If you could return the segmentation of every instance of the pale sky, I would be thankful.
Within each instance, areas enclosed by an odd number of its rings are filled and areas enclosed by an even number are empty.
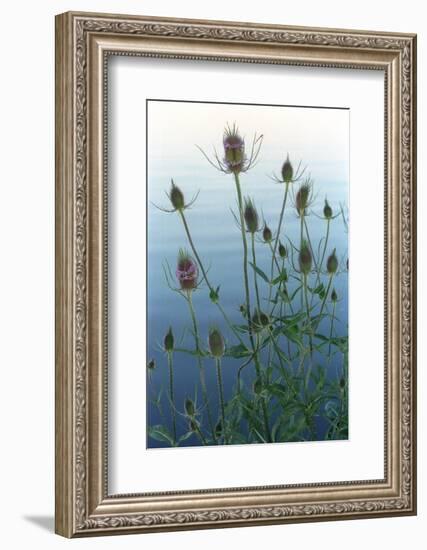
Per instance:
[[[264,135],[260,164],[268,173],[277,169],[277,159],[285,158],[288,152],[295,165],[300,160],[309,165],[314,178],[322,178],[334,171],[334,179],[348,181],[349,164],[349,122],[350,114],[349,110],[312,108],[195,103],[156,101],[148,101],[148,133],[149,157],[153,160],[165,159],[169,163],[177,164],[179,159],[200,163],[200,154],[195,147],[196,143],[211,155],[214,145],[222,157],[222,138],[224,127],[235,122],[246,142],[246,149],[248,150],[255,132]]]

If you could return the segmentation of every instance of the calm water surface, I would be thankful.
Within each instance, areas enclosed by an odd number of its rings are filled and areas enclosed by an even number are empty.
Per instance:
[[[160,212],[152,203],[167,208],[172,208],[164,191],[169,191],[171,177],[184,193],[187,202],[199,191],[199,196],[193,207],[185,212],[193,239],[204,264],[209,270],[209,279],[213,286],[220,286],[220,301],[232,321],[238,324],[245,324],[238,307],[244,302],[244,289],[242,265],[243,257],[241,235],[230,209],[236,210],[236,193],[233,177],[215,171],[195,148],[191,159],[170,158],[170,150],[151,156],[149,142],[148,189],[148,286],[147,360],[154,359],[157,365],[148,386],[151,397],[163,389],[163,405],[168,418],[168,373],[166,355],[162,350],[163,340],[170,325],[173,329],[176,345],[194,350],[194,340],[191,330],[191,321],[186,301],[167,287],[162,265],[168,261],[174,274],[179,248],[186,248],[191,252],[179,215]],[[253,170],[241,176],[242,194],[251,197],[273,232],[277,226],[284,192],[284,185],[275,184],[268,176],[273,171],[279,174],[287,152],[270,148]],[[314,183],[315,201],[307,221],[313,248],[317,250],[320,240],[325,237],[326,222],[313,214],[322,215],[324,200],[326,196],[334,213],[338,213],[340,204],[348,205],[348,180],[334,175],[343,173],[332,163],[317,161],[311,164],[306,158]],[[174,353],[175,401],[178,411],[182,412],[185,398],[194,398],[194,387],[197,386],[199,405],[201,401],[198,369],[195,358],[183,353]],[[218,309],[209,299],[209,292],[205,285],[192,294],[203,347],[207,348],[208,326],[217,325],[226,337],[229,346],[237,343],[224,321]],[[336,309],[335,331],[337,336],[348,335],[348,273],[344,271],[335,276],[334,285],[339,297]],[[329,241],[326,257],[336,248],[340,266],[344,268],[348,255],[348,236],[341,216],[331,221]],[[281,233],[282,243],[288,238],[298,246],[300,226],[292,201],[288,200]],[[234,392],[237,372],[243,360],[224,357],[222,369],[226,402]],[[211,391],[210,401],[214,416],[218,416],[215,367],[212,359],[206,358],[204,363],[208,387]],[[269,275],[271,259],[269,247],[260,241],[256,245],[258,266]],[[160,425],[163,421],[156,406],[148,401],[148,425]],[[335,377],[342,367],[342,360],[338,353],[329,365],[328,377]],[[188,431],[188,421],[178,413],[178,436]],[[253,382],[254,368],[248,367],[244,372],[243,380],[248,385]],[[326,425],[319,422],[317,429],[320,440],[324,436]],[[150,447],[168,446],[150,438],[146,444]],[[199,441],[193,435],[182,445],[199,445]],[[250,284],[253,288],[253,273],[249,266]],[[314,285],[315,275],[311,275],[308,285]],[[266,285],[259,279],[264,295]],[[329,320],[323,329],[324,333],[328,331]],[[299,306],[299,295],[293,303]],[[252,294],[251,304],[256,300]]]

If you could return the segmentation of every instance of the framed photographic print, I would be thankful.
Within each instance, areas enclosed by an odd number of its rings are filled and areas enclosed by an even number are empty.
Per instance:
[[[56,532],[66,537],[416,514],[415,320],[416,263],[415,204],[416,37],[410,34],[336,30],[67,12],[56,17]]]

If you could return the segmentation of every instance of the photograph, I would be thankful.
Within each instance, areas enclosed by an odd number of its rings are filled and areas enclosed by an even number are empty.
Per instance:
[[[349,436],[349,323],[348,300],[349,272],[349,139],[350,109],[332,107],[222,103],[147,99],[147,243],[141,243],[140,253],[147,250],[147,320],[141,327],[141,339],[147,339],[147,448],[347,440]]]

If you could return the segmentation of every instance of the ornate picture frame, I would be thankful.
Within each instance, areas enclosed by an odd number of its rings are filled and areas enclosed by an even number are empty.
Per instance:
[[[416,36],[411,34],[306,28],[246,23],[187,20],[70,12],[56,16],[56,510],[56,533],[68,537],[258,525],[297,522],[408,515],[416,514]],[[257,64],[294,65],[304,67],[362,69],[384,71],[385,277],[385,369],[384,479],[354,481],[136,494],[109,494],[108,487],[107,312],[106,179],[107,129],[107,61],[110,56],[126,56],[248,63],[256,70]]]

